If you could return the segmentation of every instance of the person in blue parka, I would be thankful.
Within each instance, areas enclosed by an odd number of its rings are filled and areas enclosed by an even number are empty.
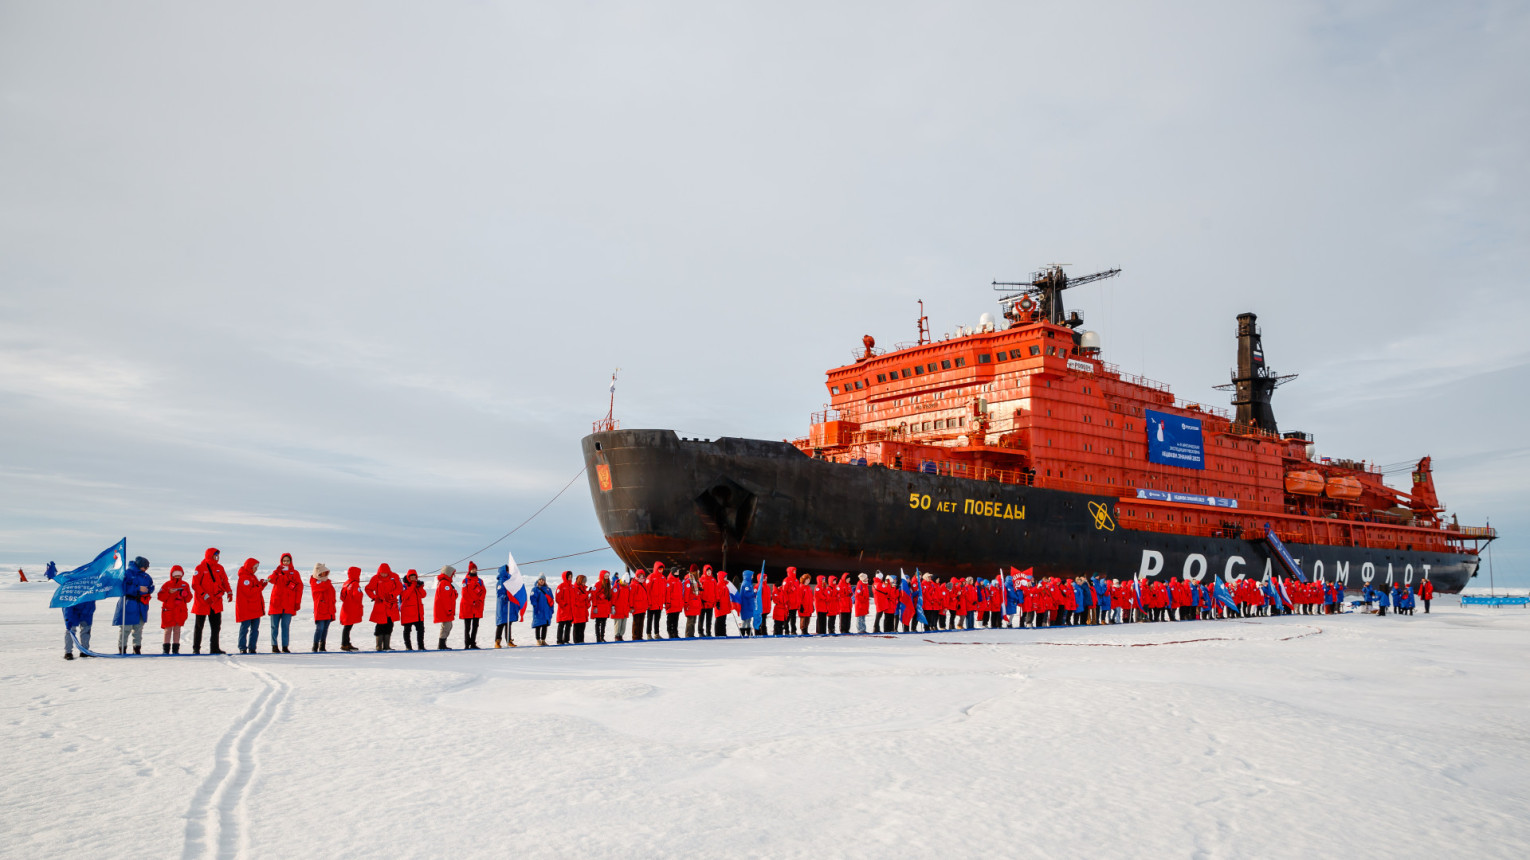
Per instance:
[[[45,572],[45,579],[51,581],[55,579],[57,572],[56,564],[51,560],[47,565]]]
[[[73,647],[77,638],[83,657],[91,656],[85,653],[89,648],[92,623],[96,604],[94,599],[62,608],[66,629],[65,650],[65,660],[74,660]]]
[[[739,606],[739,618],[740,636],[754,636],[754,623],[755,609],[758,597],[755,582],[756,572],[749,570],[743,572],[737,594],[737,602]]]
[[[140,556],[129,565],[124,575],[122,593],[118,600],[112,624],[119,627],[119,654],[126,654],[129,637],[133,639],[134,654],[141,654],[142,630],[149,613],[149,602],[153,593],[153,579],[147,574],[150,564],[148,560]]]
[[[544,575],[539,577],[529,597],[530,604],[533,611],[533,624],[538,646],[546,646],[547,627],[552,623],[554,612],[554,603],[553,594]]]
[[[1390,598],[1388,590],[1384,588],[1378,588],[1376,591],[1376,600],[1378,607],[1378,616],[1385,616],[1390,603]]]

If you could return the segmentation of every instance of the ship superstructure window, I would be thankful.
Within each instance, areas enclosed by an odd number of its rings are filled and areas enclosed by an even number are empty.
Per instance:
[[[864,386],[862,381],[856,380],[854,383],[855,390],[862,390]]]
[[[908,378],[911,374],[910,368],[902,368],[900,371],[900,378]]]
[[[999,351],[996,355],[996,360],[1001,362],[1008,360],[1008,353],[1005,351]]]
[[[922,375],[925,371],[925,365],[916,365],[914,369],[915,375]]]
[[[831,386],[831,390],[832,394],[837,395],[841,392],[838,386]]]
[[[991,354],[978,354],[978,364],[984,364],[991,362]]]
[[[941,367],[943,370],[947,370],[951,369],[951,364],[950,360],[941,360]]]
[[[965,366],[965,357],[957,357],[954,361],[956,367],[960,368]]]
[[[1041,349],[1039,345],[1031,345],[1029,348],[1029,354],[1032,356],[1037,356],[1041,354]]]
[[[884,383],[888,380],[886,374],[878,374],[877,379],[878,383]]]

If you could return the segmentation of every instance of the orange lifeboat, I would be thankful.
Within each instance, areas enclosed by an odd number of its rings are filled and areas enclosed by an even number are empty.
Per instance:
[[[1319,472],[1298,471],[1287,473],[1285,477],[1285,487],[1287,492],[1295,494],[1308,495],[1322,495],[1325,489],[1325,479]]]
[[[1329,498],[1341,500],[1354,500],[1360,498],[1364,490],[1358,479],[1350,477],[1334,477],[1328,479],[1326,483],[1326,493]]]

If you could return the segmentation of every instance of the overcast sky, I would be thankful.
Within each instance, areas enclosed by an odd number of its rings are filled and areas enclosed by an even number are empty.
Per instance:
[[[1530,8],[1521,3],[716,3],[437,3],[0,3],[0,564],[75,567],[123,535],[157,567],[195,563],[205,545],[268,563],[290,549],[299,562],[433,568],[482,547],[536,510],[581,470],[579,440],[605,411],[609,374],[621,366],[616,415],[626,427],[668,427],[690,436],[798,437],[824,401],[823,377],[870,333],[884,344],[913,339],[919,298],[937,335],[996,309],[989,283],[1065,261],[1076,275],[1119,265],[1121,277],[1068,293],[1103,339],[1107,361],[1171,384],[1180,397],[1223,405],[1238,312],[1257,311],[1273,368],[1302,374],[1274,399],[1281,427],[1314,433],[1320,453],[1386,463],[1433,454],[1441,497],[1465,524],[1491,521],[1506,534],[1493,551],[1497,580],[1529,584],[1530,378]],[[583,478],[534,522],[479,562],[542,558],[604,546]],[[583,569],[618,566],[609,550],[574,560]]]

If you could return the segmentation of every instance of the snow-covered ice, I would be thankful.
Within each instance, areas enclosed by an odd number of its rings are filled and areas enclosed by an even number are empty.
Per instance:
[[[1462,608],[1446,597],[1431,616],[1294,618],[1060,630],[955,632],[926,636],[738,640],[414,654],[307,654],[308,612],[293,625],[293,656],[63,661],[60,613],[46,608],[50,583],[0,585],[0,772],[5,776],[0,857],[196,857],[763,856],[1530,857],[1530,610]],[[100,603],[93,642],[114,645],[110,602]],[[146,627],[146,645],[158,651],[157,621]]]

